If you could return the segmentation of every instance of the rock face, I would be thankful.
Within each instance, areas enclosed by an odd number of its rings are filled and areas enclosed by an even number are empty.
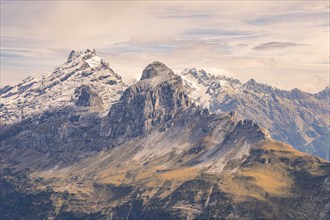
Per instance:
[[[142,74],[141,80],[127,88],[116,75],[98,75],[100,70],[110,73],[109,65],[105,65],[95,56],[95,52],[88,50],[85,54],[78,52],[72,52],[66,65],[84,66],[85,71],[75,71],[67,80],[73,77],[76,86],[67,86],[68,90],[62,92],[65,103],[56,100],[51,111],[36,112],[14,123],[9,122],[0,129],[1,148],[1,189],[0,211],[4,219],[19,219],[23,218],[36,219],[329,219],[330,203],[328,196],[330,192],[330,162],[302,153],[283,143],[272,140],[267,131],[251,119],[240,119],[240,111],[210,113],[209,110],[193,103],[198,98],[195,87],[187,82],[187,77],[174,74],[172,70],[157,61],[148,65]],[[9,95],[9,91],[17,92],[21,86],[10,88],[3,88],[1,93],[20,98],[20,93]],[[118,94],[118,100],[111,99],[100,90],[100,85],[109,88],[110,95]],[[39,106],[40,101],[34,104],[26,102],[27,109]],[[294,97],[305,97],[304,93],[295,90]],[[203,71],[200,79],[213,77]],[[234,88],[238,85],[234,82],[226,84]],[[40,88],[40,82],[36,82],[33,88]],[[203,97],[203,104],[208,103],[208,97]],[[85,82],[98,79],[97,84]],[[10,101],[3,103],[8,110]],[[50,94],[50,88],[45,90],[45,94]],[[83,81],[78,77],[90,77]],[[14,108],[11,114],[18,113]],[[213,83],[213,88],[220,87]]]
[[[184,90],[182,79],[177,75],[175,75],[171,69],[167,68],[164,64],[158,62],[154,62],[145,68],[140,81],[126,89],[118,103],[117,103],[112,106],[108,115],[108,121],[103,129],[104,133],[111,138],[116,138],[117,136],[134,137],[141,135],[152,128],[157,125],[163,125],[168,121],[183,112],[191,106],[191,102]]]
[[[157,61],[156,61],[151,64],[150,64],[145,68],[143,72],[140,80],[149,79],[157,76],[162,75],[166,77],[170,77],[174,75],[174,72],[170,69],[164,64]]]
[[[76,106],[80,106],[93,107],[95,111],[100,111],[104,110],[104,105],[101,97],[92,89],[88,86],[83,85],[75,89],[74,96],[75,100],[75,104]]]
[[[262,126],[269,130],[272,137],[277,140],[283,141],[291,145],[297,149],[329,160],[330,155],[329,136],[329,122],[328,118],[330,113],[329,104],[330,93],[328,88],[317,94],[310,94],[296,89],[289,91],[281,90],[264,84],[258,83],[252,79],[244,84],[235,79],[224,76],[214,75],[207,73],[203,70],[187,69],[181,74],[184,79],[185,84],[189,89],[189,95],[194,101],[207,108],[212,112],[236,112],[236,117],[242,119],[247,118],[252,119]]]

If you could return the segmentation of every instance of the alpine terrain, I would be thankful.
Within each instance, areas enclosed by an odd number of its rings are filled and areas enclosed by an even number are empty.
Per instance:
[[[265,84],[258,83],[252,79],[245,83],[241,83],[239,80],[221,75],[213,75],[203,70],[191,69],[186,69],[181,74],[188,86],[190,86],[190,92],[194,100],[210,110],[210,112],[227,112],[234,111],[237,117],[242,119],[247,118],[251,119],[270,131],[272,138],[288,143],[298,150],[330,160],[330,129],[330,122],[329,118],[330,112],[330,87],[325,88],[324,90],[316,94],[312,94],[304,92],[298,89],[294,89],[290,91],[281,90]]]
[[[156,61],[145,68],[139,81],[129,87],[92,49],[85,52],[72,51],[67,61],[52,73],[38,79],[28,78],[16,86],[8,86],[1,89],[1,192],[0,211],[2,219],[309,219],[330,219],[330,161],[301,152],[287,144],[329,159],[325,154],[328,150],[329,116],[329,89],[314,95],[297,90],[283,91],[251,80],[244,84],[234,79],[222,76],[216,76],[192,69],[176,74],[164,64]]]

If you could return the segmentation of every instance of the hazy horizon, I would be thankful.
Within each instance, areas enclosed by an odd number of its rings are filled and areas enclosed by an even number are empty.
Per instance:
[[[18,83],[29,75],[38,76],[52,72],[54,68],[65,62],[70,51],[77,50],[96,49],[98,55],[111,64],[109,66],[127,82],[140,77],[145,66],[156,60],[161,61],[176,72],[180,72],[186,68],[205,69],[209,73],[229,75],[244,82],[251,78],[259,82],[288,90],[296,88],[313,93],[320,91],[329,85],[329,1],[251,2],[234,1],[212,2],[172,2],[113,2],[109,1],[89,2],[84,1],[64,2],[35,2],[1,1],[1,86]]]

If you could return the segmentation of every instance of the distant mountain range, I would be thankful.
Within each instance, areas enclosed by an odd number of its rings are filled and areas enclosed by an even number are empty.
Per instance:
[[[318,156],[330,160],[330,135],[329,131],[330,121],[330,88],[328,87],[316,94],[312,94],[304,92],[298,89],[294,89],[290,91],[281,90],[265,84],[258,83],[252,79],[243,84],[239,80],[223,76],[214,75],[207,73],[203,70],[187,69],[181,73],[181,74],[191,89],[191,93],[194,100],[210,110],[210,112],[226,112],[235,111],[237,117],[241,119],[248,118],[253,120],[263,127],[269,130],[272,138],[288,143],[298,150]]]
[[[251,80],[244,84],[229,77],[212,75],[202,70],[187,69],[178,75],[161,62],[153,62],[145,68],[139,81],[129,87],[92,49],[85,52],[71,52],[67,61],[52,73],[39,79],[29,78],[15,86],[8,86],[1,89],[1,188],[0,210],[4,219],[215,219],[328,219],[330,215],[330,162],[301,152],[283,142],[291,143],[295,148],[329,159],[329,88],[317,94],[309,94],[298,90],[284,91]]]

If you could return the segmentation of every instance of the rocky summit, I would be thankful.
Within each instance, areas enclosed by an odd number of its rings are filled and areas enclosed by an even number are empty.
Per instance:
[[[163,64],[158,62],[154,62],[145,68],[140,81],[126,89],[119,101],[113,105],[108,114],[108,121],[106,124],[108,127],[106,131],[107,135],[113,138],[120,136],[136,137],[148,131],[157,125],[163,125],[170,120],[191,107],[192,103],[184,89],[182,78],[174,74],[172,70],[167,67]]]
[[[289,124],[301,118],[296,128],[303,128],[304,123],[313,121],[324,130],[322,117],[328,113],[319,99],[327,99],[327,92],[321,92],[315,95],[307,94],[297,90],[289,92],[278,90],[252,81],[242,84],[237,80],[223,76],[215,76],[203,71],[188,70],[180,74],[176,74],[164,64],[157,61],[150,64],[145,68],[139,81],[129,86],[124,84],[119,76],[92,49],[85,52],[72,51],[67,61],[51,74],[38,80],[30,78],[15,86],[8,86],[1,89],[2,96],[1,113],[5,123],[1,125],[1,191],[0,210],[2,219],[300,219],[330,219],[330,161],[298,151],[286,143],[274,140],[291,136],[283,129],[280,137],[275,135],[279,114],[291,113],[301,105],[300,116],[290,118]],[[269,132],[266,128],[271,119],[274,123]],[[255,119],[259,113],[261,123]],[[314,138],[321,138],[320,132]],[[316,143],[314,147],[323,146]]]

